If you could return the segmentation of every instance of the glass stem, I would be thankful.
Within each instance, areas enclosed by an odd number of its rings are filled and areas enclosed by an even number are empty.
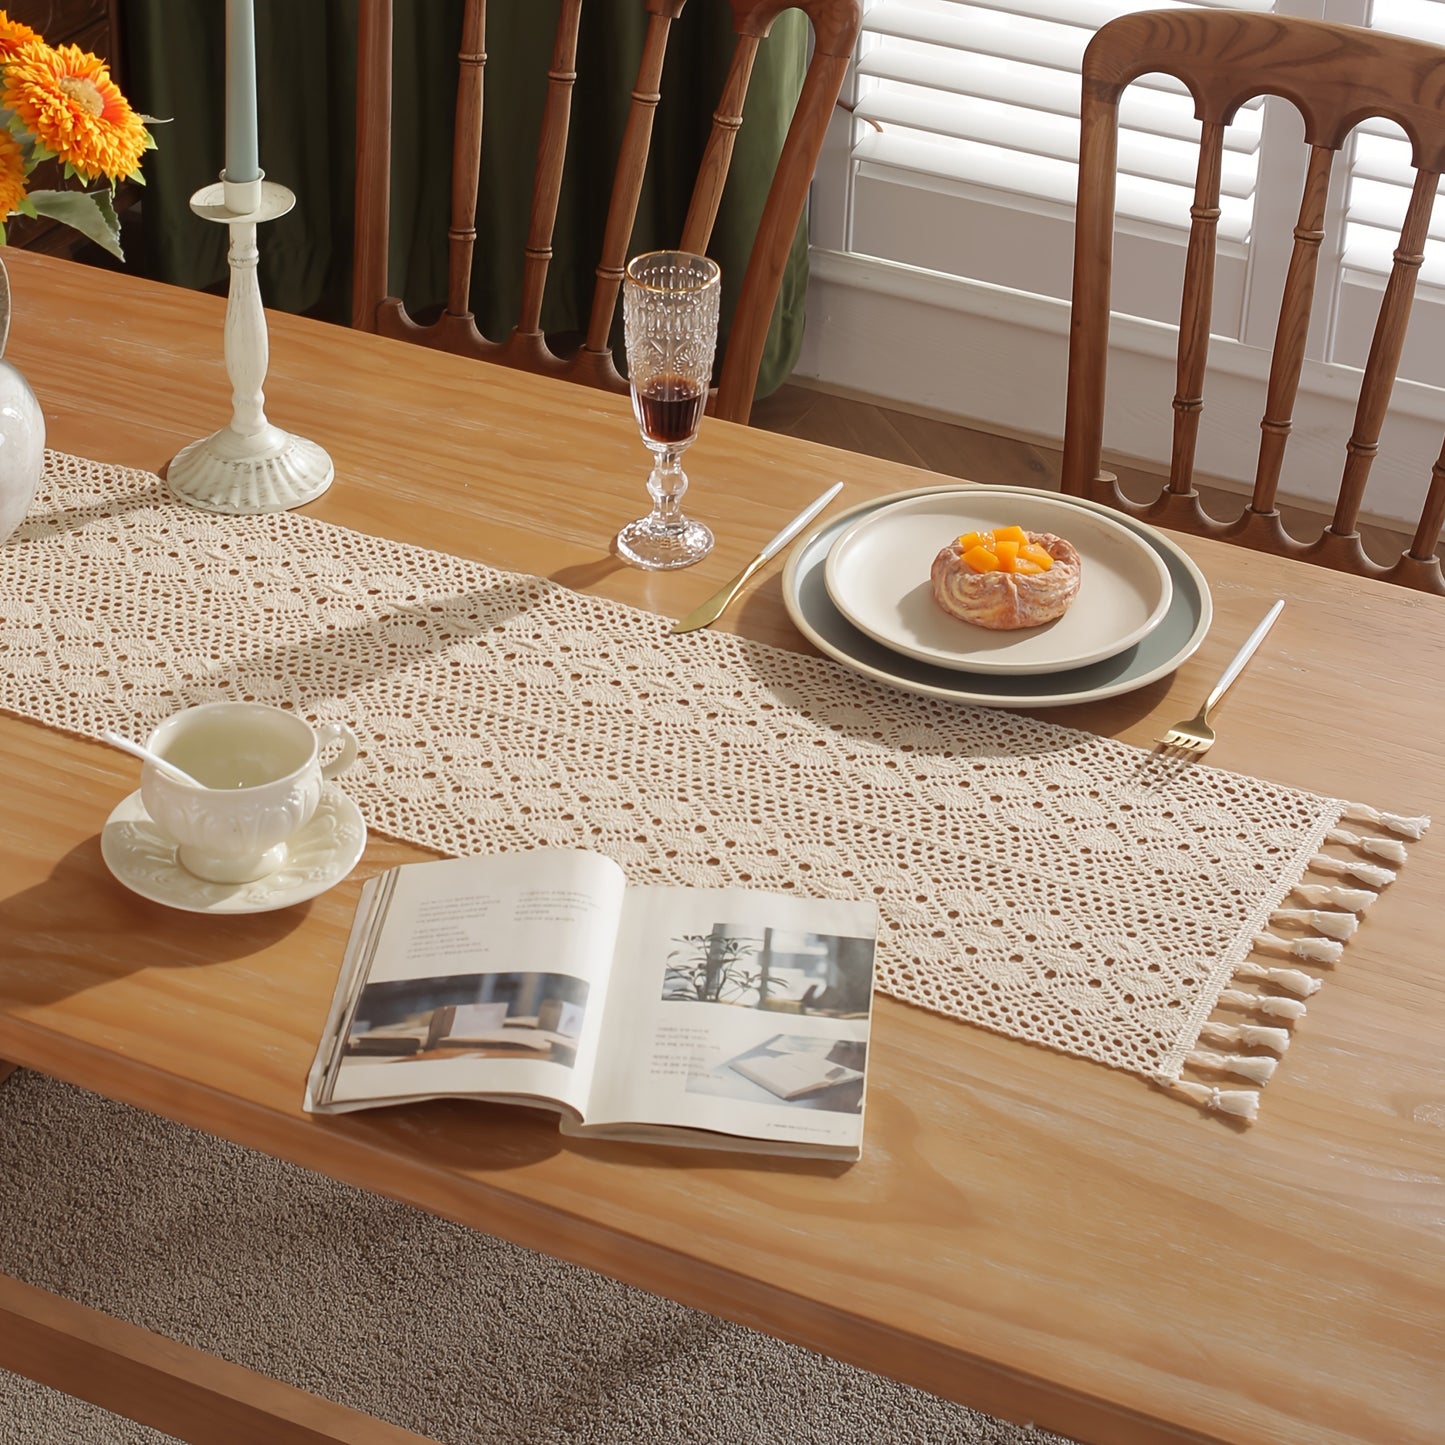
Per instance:
[[[663,447],[654,450],[654,467],[649,477],[647,485],[654,504],[653,516],[656,521],[665,524],[676,524],[682,521],[681,499],[688,486],[688,480],[681,466],[682,448]]]

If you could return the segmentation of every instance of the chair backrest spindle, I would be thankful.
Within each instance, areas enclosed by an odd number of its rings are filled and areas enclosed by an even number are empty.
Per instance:
[[[1389,567],[1373,561],[1363,549],[1357,526],[1400,360],[1436,189],[1445,163],[1445,48],[1357,27],[1255,12],[1180,9],[1136,12],[1102,25],[1086,49],[1083,65],[1079,183],[1062,488],[1171,526],[1445,594],[1445,577],[1433,552],[1445,514],[1445,456],[1436,464],[1413,546]],[[1157,71],[1173,76],[1190,89],[1201,126],[1201,147],[1183,289],[1172,457],[1168,483],[1151,502],[1132,503],[1102,464],[1119,98],[1130,81]],[[1215,519],[1201,507],[1193,476],[1207,356],[1223,132],[1240,106],[1258,95],[1282,96],[1299,110],[1310,152],[1275,336],[1252,499],[1234,519]],[[1415,182],[1366,364],[1332,522],[1315,541],[1295,539],[1285,530],[1275,503],[1301,377],[1333,158],[1360,120],[1377,116],[1399,123],[1411,141]]]
[[[722,98],[716,110],[683,229],[680,249],[704,255],[709,243],[723,192],[738,131],[742,123],[742,111],[758,46],[757,37],[741,36],[736,44]]]
[[[576,74],[577,53],[582,0],[563,0],[547,87],[524,265],[522,299],[516,335],[532,339],[533,347],[542,346],[541,313],[561,189]]]
[[[852,40],[842,51],[823,50],[825,35],[821,28],[816,32],[814,52],[758,229],[751,263],[746,271],[719,382],[716,410],[718,415],[746,418],[774,301],[778,292],[792,239],[802,214],[808,187],[849,62]]]
[[[1081,108],[1080,177],[1075,220],[1075,258],[1070,316],[1065,429],[1061,475],[1063,491],[1114,501],[1116,479],[1112,473],[1101,470],[1117,167],[1118,131],[1110,106],[1117,106],[1117,94],[1110,95],[1107,85],[1084,72]],[[1105,92],[1096,102],[1090,95],[1097,88]],[[1082,184],[1086,174],[1092,183]]]
[[[389,221],[392,90],[391,63],[393,21],[391,0],[360,0],[359,21],[358,93],[369,101],[357,107],[357,156],[352,325],[362,330],[376,330],[376,305],[390,293],[387,269]]]
[[[1273,512],[1286,445],[1293,425],[1293,412],[1302,370],[1322,242],[1334,151],[1317,145],[1311,149],[1278,320],[1264,414],[1261,424],[1261,440],[1251,510],[1265,514]]]
[[[522,273],[519,323],[504,342],[482,336],[470,311],[469,294],[475,248],[486,36],[484,0],[466,0],[453,153],[446,310],[432,325],[418,325],[389,290],[387,270],[391,98],[392,0],[360,0],[357,196],[354,326],[620,391],[627,388],[613,361],[609,344],[650,153],[654,118],[661,97],[669,36],[687,0],[629,0],[647,15],[645,35],[616,165],[582,346],[569,354],[554,354],[542,332],[544,293],[551,265],[577,70],[582,0],[561,0],[544,105]],[[827,128],[861,24],[861,0],[728,0],[736,39],[677,245],[692,251],[707,251],[727,179],[759,44],[784,10],[803,10],[813,27],[813,46],[800,96],[771,182],[738,291],[712,412],[746,422],[782,275]]]
[[[584,349],[610,362],[608,342],[627,259],[627,250],[635,221],[645,173],[656,111],[661,99],[661,79],[670,27],[683,5],[683,0],[646,0],[649,17],[638,74],[632,95],[610,202]]]
[[[468,317],[472,261],[476,239],[476,213],[479,188],[485,69],[485,0],[466,0],[459,68],[452,165],[452,210],[449,234],[448,295],[447,310],[452,317]]]
[[[1425,505],[1408,555],[1417,560],[1426,561],[1434,555],[1440,542],[1442,528],[1445,524],[1445,446],[1432,468],[1431,479]]]
[[[1353,432],[1347,444],[1347,455],[1332,530],[1342,534],[1354,533],[1369,473],[1379,447],[1379,440],[1404,344],[1406,326],[1421,265],[1438,178],[1438,173],[1418,171],[1382,301],[1365,367]]]
[[[1193,471],[1208,355],[1220,202],[1224,125],[1211,120],[1203,128],[1185,267],[1178,346],[1177,389],[1173,403],[1174,417],[1169,489],[1178,495],[1193,493]]]

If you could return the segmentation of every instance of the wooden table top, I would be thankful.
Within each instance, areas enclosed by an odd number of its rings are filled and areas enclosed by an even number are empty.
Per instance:
[[[1445,968],[1439,964],[1445,828],[1426,835],[1311,1004],[1250,1128],[1204,1114],[1132,1077],[881,999],[876,1007],[866,1152],[854,1167],[561,1140],[551,1118],[500,1106],[435,1104],[323,1119],[301,1113],[302,1091],[363,879],[421,852],[377,837],[348,881],[308,905],[220,921],[171,911],[128,894],[101,863],[100,825],[136,782],[135,765],[111,750],[0,715],[6,786],[0,806],[0,1056],[1015,1420],[1027,1419],[1088,1441],[1439,1442],[1445,1427]],[[924,472],[710,420],[690,457],[691,507],[720,537],[707,563],[671,576],[629,571],[608,550],[616,528],[641,510],[646,459],[626,400],[287,316],[271,316],[267,411],[273,421],[328,448],[338,477],[312,514],[680,616],[732,575],[787,518],[839,476],[847,483],[836,507],[938,480]],[[1200,652],[1171,679],[1102,704],[1050,712],[1053,719],[1143,744],[1197,703],[1272,597],[1290,599],[1279,624],[1218,715],[1217,765],[1397,811],[1444,816],[1445,602],[1212,543],[1187,540],[1213,588],[1216,623]],[[158,472],[182,446],[230,419],[220,300],[10,251],[15,310],[8,353],[41,399],[53,448]],[[777,563],[724,622],[738,633],[803,648],[783,608]]]

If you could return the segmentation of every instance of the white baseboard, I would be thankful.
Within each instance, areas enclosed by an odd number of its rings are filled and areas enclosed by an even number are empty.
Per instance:
[[[797,375],[904,408],[944,416],[984,429],[1060,442],[1063,431],[1069,319],[1068,303],[907,266],[816,248],[812,252],[807,324]],[[1105,444],[1110,453],[1168,469],[1176,342],[1174,328],[1117,314],[1112,324]],[[1263,350],[1215,337],[1197,457],[1198,471],[1247,487],[1253,478],[1270,354]],[[1280,490],[1322,508],[1333,502],[1353,422],[1360,372],[1344,366],[1306,363]],[[1418,517],[1445,429],[1445,389],[1399,381],[1364,504],[1374,517],[1411,524]]]

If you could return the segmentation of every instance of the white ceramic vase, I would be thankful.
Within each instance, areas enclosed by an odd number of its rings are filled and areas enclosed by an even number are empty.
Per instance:
[[[45,441],[44,416],[36,397],[22,374],[14,367],[0,358],[0,544],[6,542],[18,527],[31,506],[42,476]],[[8,333],[11,309],[8,273],[0,259],[0,354],[2,358]]]

